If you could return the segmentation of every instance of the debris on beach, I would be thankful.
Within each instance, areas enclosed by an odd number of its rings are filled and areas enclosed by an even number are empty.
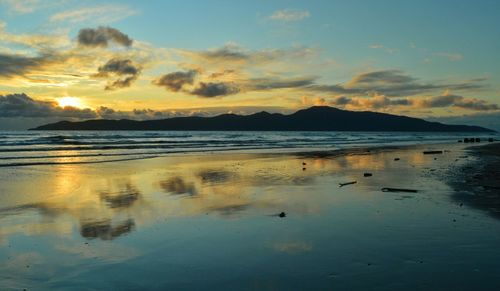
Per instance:
[[[488,142],[493,142],[495,140],[492,138],[490,138],[489,137]]]
[[[302,162],[303,167],[304,166],[308,164],[306,162]]]
[[[426,155],[439,154],[443,154],[443,151],[441,150],[434,150],[430,151],[425,151],[422,153]]]
[[[364,173],[364,177],[369,177],[374,176],[372,175],[374,174],[370,173],[366,172],[368,173]]]
[[[281,218],[287,217],[286,216],[285,212],[281,212],[278,216]]]
[[[416,193],[419,191],[417,190],[412,189],[398,188],[390,188],[386,187],[381,189],[382,192],[401,192]]]
[[[356,181],[350,181],[352,182],[339,183],[339,187],[341,187],[349,185],[355,184],[358,182]]]
[[[394,158],[394,161],[399,161],[401,159],[399,158]]]

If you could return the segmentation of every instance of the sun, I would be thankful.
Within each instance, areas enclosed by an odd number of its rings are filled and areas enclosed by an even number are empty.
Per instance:
[[[57,99],[58,106],[63,108],[66,107],[82,108],[84,106],[82,100],[76,97],[62,97]]]

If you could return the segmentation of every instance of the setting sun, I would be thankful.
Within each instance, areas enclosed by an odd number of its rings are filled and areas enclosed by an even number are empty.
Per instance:
[[[82,99],[80,99],[76,97],[63,97],[57,99],[58,106],[63,107],[61,108],[67,107],[83,108],[83,104],[81,100]]]

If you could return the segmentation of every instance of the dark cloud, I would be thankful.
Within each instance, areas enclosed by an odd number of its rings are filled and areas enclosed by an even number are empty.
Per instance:
[[[162,86],[171,91],[176,92],[182,90],[185,85],[193,85],[196,74],[197,76],[197,71],[191,70],[186,72],[180,71],[166,74],[157,79],[152,83],[158,86]]]
[[[239,61],[251,59],[251,56],[249,53],[245,53],[238,49],[238,48],[230,46],[226,46],[221,48],[213,50],[199,52],[199,55],[206,59],[213,60]]]
[[[237,45],[231,44],[222,47],[203,51],[189,51],[185,50],[180,52],[184,55],[195,60],[210,63],[223,63],[227,66],[233,64],[244,64],[248,63],[253,65],[260,64],[265,64],[282,59],[288,58],[295,59],[304,59],[316,53],[316,50],[312,48],[302,47],[298,47],[290,49],[277,49],[251,50],[247,50]]]
[[[179,71],[166,74],[153,81],[153,84],[164,87],[170,91],[177,92],[181,91],[192,95],[196,95],[202,97],[213,97],[231,95],[244,91],[257,91],[279,89],[305,87],[314,84],[315,77],[283,78],[257,78],[244,80],[240,80],[235,82],[216,81],[212,82],[199,82],[195,85],[196,78],[200,73],[199,71],[192,70],[188,71]],[[218,77],[222,77],[228,74],[234,74],[236,70],[225,70],[221,72],[209,74],[208,78],[213,79]],[[190,89],[185,87],[192,85],[195,87]]]
[[[16,55],[0,54],[0,77],[5,77],[10,78],[16,76],[24,76],[31,71],[42,67],[50,62],[50,56],[47,55],[35,57],[31,57]]]
[[[412,96],[420,94],[426,94],[442,90],[452,90],[456,91],[469,90],[476,90],[484,88],[483,79],[477,79],[456,83],[426,82],[422,82],[417,79],[410,76],[399,70],[386,70],[382,71],[377,71],[361,74],[355,77],[350,81],[345,84],[327,85],[313,85],[309,87],[312,90],[337,94],[356,95],[384,95],[390,97],[399,97]]]
[[[303,77],[299,78],[280,79],[276,78],[260,78],[250,79],[248,82],[248,90],[267,90],[289,88],[294,88],[308,86],[314,84],[315,77]]]
[[[387,70],[383,71],[377,71],[361,74],[355,77],[350,83],[361,84],[384,83],[393,84],[408,83],[416,81],[416,79],[412,77],[406,75],[402,72],[398,70]]]
[[[4,118],[13,117],[56,117],[69,118],[88,119],[97,117],[97,113],[90,109],[83,109],[68,107],[63,108],[59,107],[53,102],[35,100],[25,94],[12,94],[8,95],[0,95],[0,117]]]
[[[475,98],[466,98],[462,96],[458,95],[447,94],[447,95],[438,96],[429,98],[425,98],[412,100],[412,105],[413,103],[416,107],[423,108],[446,107],[451,106],[470,110],[481,111],[488,111],[499,110],[500,108],[497,104],[489,103],[487,101]]]
[[[97,77],[106,78],[112,76],[125,76],[124,78],[118,79],[114,81],[109,83],[105,88],[107,90],[111,90],[121,88],[129,87],[137,78],[140,73],[140,69],[138,66],[134,65],[132,61],[128,59],[117,59],[115,58],[110,60],[104,65],[98,68],[98,73],[93,76]]]
[[[206,83],[204,82],[200,82],[197,87],[190,91],[190,94],[196,95],[202,97],[209,97],[207,98],[214,97],[223,96],[236,94],[241,90],[233,84],[224,82],[210,82]]]
[[[500,108],[497,104],[494,104],[488,103],[484,100],[475,99],[475,98],[473,99],[463,99],[456,102],[455,102],[454,106],[457,107],[471,110],[484,111],[499,110]]]
[[[109,43],[112,42],[122,46],[129,47],[132,45],[133,41],[129,36],[114,28],[101,26],[96,29],[90,28],[85,28],[80,30],[78,34],[78,44],[82,46],[93,47],[108,47]]]

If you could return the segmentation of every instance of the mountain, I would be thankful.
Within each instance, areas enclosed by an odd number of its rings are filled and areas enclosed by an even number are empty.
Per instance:
[[[367,111],[360,112],[343,110],[326,106],[315,106],[310,108],[301,110],[289,115],[274,113],[262,112],[244,116],[232,114],[224,114],[212,117],[180,117],[158,120],[137,121],[124,119],[120,120],[92,120],[77,122],[63,121],[38,127],[31,130],[186,130],[215,131],[411,131],[434,132],[442,131],[453,132],[494,132],[492,130],[477,126],[457,125],[448,125],[436,122],[429,122],[421,119]]]

